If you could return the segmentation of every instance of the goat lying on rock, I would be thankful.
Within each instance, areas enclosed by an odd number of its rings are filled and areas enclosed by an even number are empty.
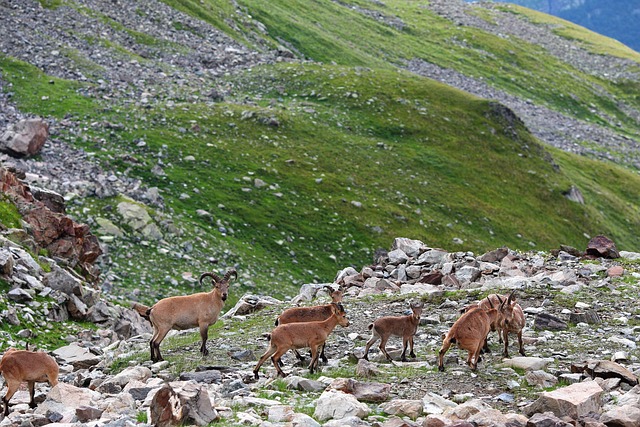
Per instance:
[[[491,329],[491,325],[495,323],[498,318],[498,310],[491,305],[493,304],[489,301],[490,308],[487,310],[478,306],[471,308],[463,314],[453,325],[443,340],[443,344],[438,354],[438,365],[440,371],[444,371],[444,356],[452,344],[458,344],[458,347],[468,351],[467,363],[472,370],[477,369],[477,365],[480,359],[480,352],[485,344],[486,338]]]
[[[306,307],[292,307],[283,311],[275,321],[275,326],[291,323],[295,323],[317,321],[321,321],[325,320],[331,316],[333,312],[333,304],[326,304],[324,305]],[[338,303],[342,302],[343,295],[342,288],[335,290],[329,286],[324,287],[328,291],[333,303]],[[325,350],[323,345],[320,358],[325,364],[328,361],[325,355]],[[303,361],[304,359],[296,349],[293,350],[298,360]]]
[[[260,368],[267,358],[271,357],[273,363],[279,376],[285,377],[286,375],[280,367],[280,359],[288,350],[310,347],[312,357],[309,366],[310,374],[317,368],[319,352],[320,347],[324,345],[329,335],[338,324],[344,327],[349,325],[344,308],[341,303],[331,303],[332,312],[330,317],[323,321],[292,323],[277,326],[269,335],[270,345],[266,351],[261,357],[253,370],[255,378],[258,379],[258,373]]]
[[[231,269],[221,278],[216,274],[209,272],[203,273],[199,279],[200,285],[205,277],[210,277],[214,286],[210,292],[205,292],[184,296],[176,296],[165,298],[159,301],[150,308],[138,303],[134,303],[133,308],[144,318],[150,321],[154,329],[153,337],[150,342],[151,359],[154,363],[163,360],[160,350],[160,344],[171,329],[182,330],[199,327],[202,343],[200,350],[203,356],[209,355],[206,346],[208,336],[208,328],[216,322],[228,296],[228,290],[231,274],[237,278],[237,273],[235,269]]]
[[[34,387],[36,382],[48,382],[52,386],[56,386],[58,383],[59,366],[53,357],[43,352],[39,351],[19,350],[10,347],[4,354],[0,363],[0,372],[4,378],[7,384],[7,390],[6,394],[3,398],[5,416],[9,415],[9,401],[18,389],[22,381],[27,383],[30,395],[30,401],[29,405],[32,409],[36,407],[34,399],[35,390]]]
[[[380,338],[380,343],[379,348],[388,360],[392,361],[391,357],[386,350],[386,344],[390,336],[395,336],[402,337],[403,341],[403,350],[401,356],[403,362],[407,362],[406,351],[410,345],[410,357],[415,358],[414,347],[414,336],[417,330],[424,304],[420,302],[411,304],[412,314],[404,316],[387,316],[376,319],[373,323],[369,324],[368,328],[372,331],[372,335],[366,345],[363,358],[368,361],[368,353],[371,346]]]

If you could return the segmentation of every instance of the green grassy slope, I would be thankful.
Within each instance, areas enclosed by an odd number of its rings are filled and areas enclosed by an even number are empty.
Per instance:
[[[499,37],[475,28],[457,25],[431,12],[420,2],[393,0],[380,3],[358,0],[336,2],[329,0],[303,0],[292,2],[285,0],[239,0],[240,8],[267,27],[267,35],[259,35],[273,43],[285,42],[306,57],[317,61],[348,66],[366,66],[376,68],[403,67],[408,60],[419,59],[484,80],[495,87],[536,102],[558,111],[630,134],[637,134],[637,121],[626,113],[618,101],[628,101],[637,105],[640,89],[636,86],[630,89],[624,82],[618,84],[585,73],[552,56],[543,48],[514,37]],[[509,5],[499,9],[521,16],[525,20],[552,26],[557,34],[572,40],[579,39],[586,48],[598,53],[626,58],[636,63],[632,68],[640,72],[640,55],[607,37],[601,36],[568,22],[523,8]],[[230,13],[227,18],[236,20],[239,27],[255,35],[247,20]],[[476,13],[489,23],[495,23],[494,11],[478,8]],[[166,0],[169,5],[184,7],[195,2]],[[218,15],[212,14],[199,16],[215,25]],[[402,22],[395,26],[384,22]],[[385,17],[377,19],[371,16]]]
[[[244,275],[239,282],[279,296],[294,293],[303,281],[331,281],[339,268],[352,264],[358,267],[369,263],[376,247],[388,248],[395,236],[411,237],[448,250],[486,251],[504,245],[514,248],[547,250],[566,243],[583,249],[589,236],[604,232],[615,240],[621,249],[640,249],[640,237],[634,232],[640,225],[640,214],[634,201],[640,200],[640,177],[630,171],[543,148],[517,120],[495,105],[433,81],[404,72],[385,69],[358,69],[334,65],[285,65],[257,68],[230,79],[242,104],[231,101],[213,106],[194,103],[159,108],[111,107],[103,100],[82,96],[77,83],[53,79],[20,62],[5,57],[0,62],[4,79],[12,83],[13,98],[22,110],[46,116],[91,122],[81,137],[61,131],[58,137],[81,146],[111,167],[143,180],[144,185],[161,187],[170,214],[182,232],[165,235],[167,242],[140,242],[125,238],[110,247],[114,270],[127,288],[140,287],[147,301],[189,288],[180,278],[182,271],[197,273],[211,268],[206,259],[212,255],[237,266]],[[69,210],[84,220],[100,215],[118,217],[104,207],[119,200],[86,200]],[[587,205],[572,203],[561,194],[575,184],[586,193]],[[158,176],[150,172],[162,150],[166,176]],[[179,256],[165,247],[181,247],[185,241],[193,246],[185,256]],[[178,287],[166,287],[166,276],[178,279]],[[120,131],[101,125],[108,123],[124,123]],[[197,209],[206,209],[212,217],[197,215]],[[255,187],[254,179],[265,181],[265,187]],[[137,143],[141,138],[147,143],[142,148]],[[243,290],[233,290],[236,299]]]

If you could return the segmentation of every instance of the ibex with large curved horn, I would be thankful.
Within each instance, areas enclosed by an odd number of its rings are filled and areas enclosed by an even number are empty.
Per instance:
[[[231,269],[221,278],[213,272],[205,272],[200,276],[199,281],[201,285],[205,277],[210,277],[214,288],[209,292],[205,292],[184,296],[175,296],[162,299],[150,308],[138,303],[133,303],[133,308],[143,317],[150,321],[154,329],[154,333],[150,343],[151,359],[154,363],[163,360],[160,351],[160,344],[171,329],[182,330],[198,327],[200,332],[202,343],[200,350],[203,356],[209,355],[205,344],[208,338],[208,328],[216,322],[227,298],[230,279],[233,274],[237,280],[237,273],[235,269]]]

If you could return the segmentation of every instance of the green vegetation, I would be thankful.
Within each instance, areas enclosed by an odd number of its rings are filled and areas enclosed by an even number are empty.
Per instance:
[[[15,205],[6,199],[6,196],[0,196],[0,222],[1,228],[16,228],[20,227],[21,223],[20,224],[21,217]]]
[[[0,56],[0,69],[20,110],[53,118],[90,122],[79,134],[60,127],[58,138],[83,149],[109,169],[160,189],[165,207],[148,211],[162,234],[162,239],[143,238],[124,223],[115,208],[121,199],[89,199],[69,205],[70,213],[97,229],[94,217],[104,217],[126,231],[109,250],[119,283],[114,292],[126,303],[131,289],[140,288],[147,303],[164,296],[200,290],[187,279],[211,268],[208,259],[220,259],[220,271],[233,264],[241,273],[228,305],[249,289],[278,297],[293,294],[304,281],[330,281],[343,265],[369,265],[374,249],[389,247],[394,237],[410,237],[453,251],[461,249],[481,252],[504,246],[520,250],[557,248],[561,243],[583,248],[591,235],[607,234],[623,249],[640,247],[639,176],[627,169],[582,158],[542,146],[508,110],[444,85],[400,70],[408,60],[417,59],[455,70],[559,111],[633,135],[637,126],[618,101],[637,103],[640,87],[630,82],[613,82],[588,75],[549,55],[544,49],[511,37],[500,38],[475,28],[456,26],[417,3],[398,0],[379,3],[358,0],[302,2],[239,0],[237,9],[230,1],[166,1],[169,5],[218,27],[240,41],[259,46],[286,45],[321,64],[283,64],[253,68],[243,74],[226,77],[219,85],[234,88],[225,102],[209,103],[204,95],[175,90],[171,102],[143,106],[104,98],[93,84],[55,79],[16,59]],[[74,4],[79,11],[107,23],[114,31],[150,49],[175,51],[181,47],[161,42],[98,13]],[[114,51],[125,60],[147,61],[116,42],[95,38],[91,41]],[[89,73],[101,71],[71,49],[61,51]],[[585,205],[568,201],[564,195],[573,185],[584,194]],[[603,52],[616,47],[589,32],[589,43]],[[500,11],[476,9],[481,18],[491,23]],[[543,19],[520,8],[508,8],[528,20]],[[172,23],[176,31],[197,32],[181,21]],[[256,31],[256,19],[265,25],[266,32]],[[151,172],[162,161],[163,174]]]
[[[204,260],[224,252],[236,254],[226,262],[238,265],[240,271],[261,271],[251,279],[260,289],[278,297],[292,293],[304,280],[328,281],[344,264],[367,265],[375,248],[388,248],[394,237],[408,236],[442,248],[484,251],[505,245],[515,249],[553,248],[563,243],[583,248],[586,235],[608,234],[622,247],[639,247],[640,239],[633,231],[640,225],[640,213],[633,201],[640,195],[640,179],[633,172],[543,147],[519,123],[494,104],[409,73],[387,70],[366,70],[324,65],[283,65],[258,68],[232,79],[240,97],[255,100],[255,106],[246,106],[227,101],[212,109],[205,105],[183,104],[176,108],[95,108],[103,102],[79,94],[82,85],[51,79],[23,63],[6,58],[0,62],[6,79],[13,84],[16,101],[27,111],[57,117],[68,114],[60,104],[80,115],[91,114],[93,123],[126,122],[126,117],[137,117],[146,123],[145,127],[123,125],[117,132],[96,125],[70,141],[153,187],[162,188],[166,206],[180,218],[180,234],[164,230],[166,240],[177,245],[186,237],[195,243],[188,258],[172,256],[156,244],[113,246],[112,257],[121,258],[125,288],[146,284],[153,289],[148,302],[173,292],[185,292],[191,285],[167,289],[162,285],[169,270],[182,282],[180,272],[189,271],[196,275],[209,268]],[[87,200],[74,213],[82,217],[104,215],[117,224],[116,200]],[[573,184],[582,190],[588,203],[583,205],[568,201],[563,195]],[[158,151],[171,161],[162,177],[151,173]],[[33,95],[33,86],[46,87],[49,98],[59,103],[41,103]],[[207,210],[211,216],[198,216],[198,209]],[[197,123],[199,131],[183,132]],[[162,265],[166,268],[149,270],[148,265]],[[162,213],[151,213],[162,224]],[[267,184],[256,188],[256,178]],[[124,161],[125,155],[135,158],[135,162]]]

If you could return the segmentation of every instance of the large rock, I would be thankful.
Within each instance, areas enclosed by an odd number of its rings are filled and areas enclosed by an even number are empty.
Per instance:
[[[191,425],[206,425],[219,418],[217,411],[212,406],[207,389],[196,384],[188,382],[184,383],[175,382],[170,384],[166,384],[156,392],[151,401],[150,410],[150,422],[155,426],[175,426],[184,424]]]
[[[52,353],[57,359],[61,360],[66,364],[71,364],[77,369],[86,369],[96,365],[101,361],[100,357],[93,354],[87,348],[81,347],[73,342],[72,344],[57,349]]]
[[[349,394],[333,390],[324,391],[317,401],[313,417],[320,421],[324,421],[334,419],[341,419],[347,417],[355,416],[359,418],[362,418],[368,415],[370,411],[369,407],[364,403],[359,402],[355,397]]]
[[[605,236],[600,235],[596,236],[590,240],[587,246],[586,253],[587,256],[593,258],[619,258],[620,254],[617,249],[615,243],[609,238]]]
[[[601,406],[601,396],[604,390],[594,381],[587,381],[560,388],[550,392],[543,392],[537,400],[523,409],[524,413],[531,415],[538,413],[548,412],[552,412],[559,417],[568,416],[574,419],[585,416],[591,412],[599,413]]]
[[[414,420],[419,416],[422,415],[423,409],[423,401],[421,400],[394,399],[379,406],[379,408],[385,413],[402,417],[406,416]]]
[[[24,119],[9,127],[0,137],[0,150],[14,156],[24,157],[25,156],[32,156],[38,154],[49,136],[49,126],[43,119],[37,118],[31,119]]]
[[[52,412],[56,412],[63,415],[59,422],[67,423],[75,421],[77,409],[86,406],[90,406],[100,408],[101,394],[87,388],[81,388],[61,382],[54,386],[47,395],[46,400],[36,408],[35,413],[45,415]]]
[[[375,402],[382,402],[388,400],[390,396],[391,388],[389,384],[366,382],[361,382],[356,380],[343,378],[337,378],[330,385],[331,389],[341,391],[353,395],[358,401]]]
[[[420,254],[421,250],[427,249],[422,241],[405,238],[395,238],[391,248],[393,250],[399,249],[400,250],[410,257],[414,258]]]
[[[630,371],[618,363],[606,360],[589,360],[579,363],[575,363],[571,365],[571,372],[576,373],[585,373],[589,375],[593,378],[598,377],[606,379],[611,378],[618,378],[630,385],[634,386],[638,385],[638,377]]]
[[[29,225],[28,230],[38,248],[45,248],[51,257],[57,257],[64,258],[70,266],[80,272],[88,279],[97,280],[99,273],[98,269],[93,264],[102,253],[98,239],[90,233],[88,225],[76,223],[66,215],[52,211],[42,202],[34,198],[29,188],[18,179],[15,173],[0,167],[0,190],[11,197],[25,222]]]
[[[623,427],[636,427],[640,426],[640,408],[630,405],[621,406],[615,407],[601,415],[600,421],[608,426]]]

